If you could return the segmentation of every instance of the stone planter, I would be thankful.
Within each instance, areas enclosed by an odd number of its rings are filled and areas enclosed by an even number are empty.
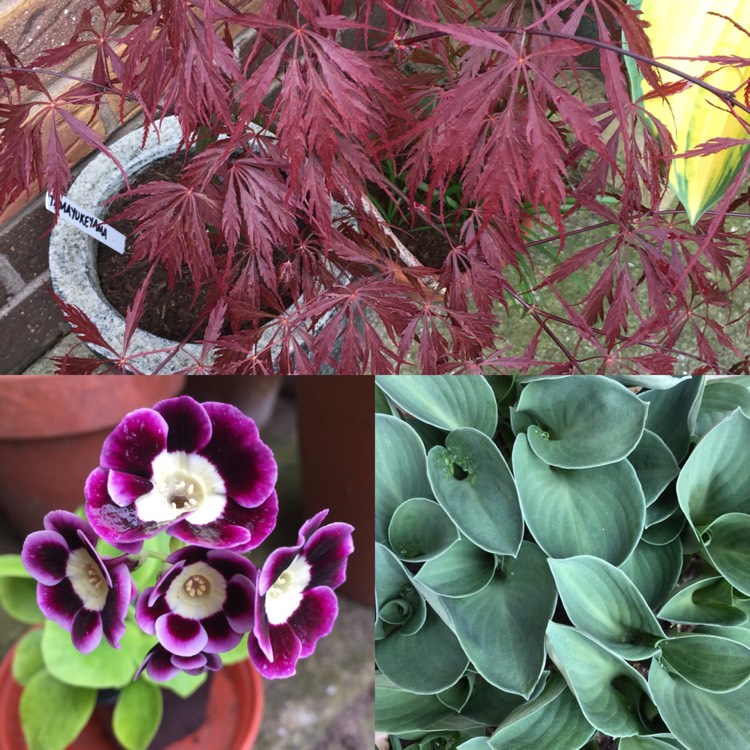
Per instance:
[[[55,292],[64,302],[78,307],[91,319],[107,342],[118,351],[122,351],[125,329],[125,319],[103,295],[97,272],[97,241],[60,219],[51,233],[49,259],[51,281]],[[189,371],[200,359],[202,345],[194,343],[185,344],[164,364],[165,356],[179,346],[177,342],[137,329],[131,338],[127,353],[139,373],[150,374],[157,370],[162,374]],[[181,141],[182,135],[176,117],[168,117],[162,123],[159,137],[151,131],[143,148],[141,130],[132,131],[108,147],[122,165],[130,178],[155,160],[174,154]],[[66,196],[69,200],[100,217],[106,212],[106,201],[120,191],[125,183],[121,172],[107,155],[99,154],[80,172]],[[405,266],[420,265],[414,256],[384,227],[387,236],[394,240],[394,246]],[[315,333],[322,328],[333,315],[333,311],[318,321]],[[334,217],[344,216],[344,206],[334,203],[333,210]],[[259,349],[268,344],[272,335],[269,331],[259,341]],[[88,345],[99,354],[106,357],[112,353],[100,347]],[[364,209],[372,215],[376,215],[376,209],[371,204]],[[278,350],[272,350],[275,358]]]

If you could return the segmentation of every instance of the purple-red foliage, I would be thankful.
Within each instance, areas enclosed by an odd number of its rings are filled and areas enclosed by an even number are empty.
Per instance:
[[[724,200],[693,229],[679,212],[660,210],[673,143],[664,127],[648,130],[642,109],[631,101],[622,55],[623,33],[633,54],[651,58],[642,20],[623,0],[510,0],[500,4],[463,0],[414,1],[270,0],[243,11],[227,0],[92,0],[69,42],[23,62],[0,39],[0,208],[39,188],[64,195],[71,177],[60,135],[65,128],[96,151],[109,152],[91,123],[105,95],[117,101],[122,119],[127,102],[141,105],[147,128],[156,128],[167,113],[179,117],[186,148],[198,147],[177,182],[154,181],[131,190],[136,199],[122,215],[137,222],[134,257],[166,266],[170,280],[188,271],[209,302],[201,372],[395,372],[412,365],[424,373],[482,370],[640,372],[719,369],[719,350],[746,361],[742,346],[729,340],[715,315],[729,313],[737,288],[750,278],[750,260],[738,274],[731,260],[747,253],[726,223],[748,202],[739,179]],[[402,211],[445,234],[451,248],[441,268],[407,267],[397,261],[393,244],[362,201],[377,187],[401,203]],[[557,258],[550,273],[535,272],[536,289],[528,289],[528,273],[539,257],[528,224],[557,238]],[[582,54],[597,48],[606,100],[589,102],[581,92]],[[91,77],[65,90],[57,72],[85,52],[94,53]],[[83,339],[108,347],[81,310],[62,304],[63,311]],[[512,354],[505,337],[522,315],[535,322],[522,353]],[[600,277],[577,297],[563,290],[572,273],[598,267]],[[571,219],[587,211],[589,226],[575,228],[579,250],[569,251]],[[135,328],[144,302],[140,293],[127,314],[128,335]],[[548,338],[559,351],[558,360],[536,356],[540,341]],[[446,217],[446,195],[460,184],[461,207]],[[241,55],[235,54],[231,36],[240,30],[253,32]],[[137,369],[126,351],[111,353],[115,367]],[[63,370],[85,372],[90,366],[72,356],[63,359]],[[584,19],[596,28],[597,43],[577,36]],[[660,89],[657,67],[641,66],[651,86]],[[391,183],[382,165],[398,164],[400,187]],[[541,290],[557,303],[547,311],[532,295]],[[717,140],[701,148],[705,154],[729,145]],[[332,200],[345,206],[349,217],[335,216]]]

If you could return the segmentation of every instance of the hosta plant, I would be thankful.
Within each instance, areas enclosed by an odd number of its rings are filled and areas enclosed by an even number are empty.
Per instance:
[[[681,12],[668,45],[646,25],[658,3],[615,0],[502,0],[496,3],[432,0],[402,3],[280,0],[238,6],[228,0],[91,0],[71,38],[29,60],[0,40],[0,192],[2,205],[41,188],[63,196],[71,177],[62,144],[71,134],[92,149],[109,153],[91,118],[108,102],[113,118],[140,106],[146,130],[158,130],[164,115],[177,115],[191,160],[174,155],[182,170],[176,183],[158,179],[133,189],[134,255],[153,269],[165,265],[169,280],[190,272],[195,290],[182,304],[194,307],[205,345],[195,371],[393,373],[412,366],[425,373],[490,369],[556,372],[660,372],[748,368],[747,349],[725,332],[727,323],[744,338],[748,307],[740,289],[747,279],[743,142],[742,117],[750,112],[746,94],[746,48],[718,49],[712,64],[723,69],[703,81],[695,60],[671,60],[672,42],[690,32],[704,35],[704,16]],[[403,213],[415,233],[432,229],[445,240],[445,258],[405,269],[397,260],[392,240],[363,200],[378,191]],[[77,308],[65,304],[64,313],[82,338],[110,351],[113,368],[138,370],[138,359],[105,339]],[[704,178],[709,157],[679,154],[683,150],[712,152],[733,144],[733,180]],[[732,2],[710,21],[731,30],[732,44],[746,35],[745,4]],[[686,142],[670,121],[698,101],[710,115]],[[684,198],[682,171],[705,179],[711,200]],[[89,77],[67,72],[71,61],[88,54],[94,62]],[[70,355],[61,364],[69,372],[91,371],[97,363]],[[128,331],[136,326],[145,302],[139,292],[126,315]],[[670,174],[689,212],[668,207]],[[713,125],[715,112],[738,114],[731,130]],[[713,51],[676,48],[677,56],[704,57]],[[332,214],[332,199],[350,208],[343,219]],[[242,31],[246,42],[233,49],[232,34]],[[591,83],[591,51],[601,83]],[[631,86],[623,59],[630,60]]]
[[[19,713],[28,750],[61,750],[73,742],[91,716],[100,690],[117,690],[112,731],[127,750],[145,750],[161,723],[162,687],[185,697],[198,688],[212,671],[249,657],[263,677],[274,679],[294,676],[298,660],[311,656],[319,639],[330,633],[338,612],[335,590],[345,579],[347,559],[352,550],[352,526],[342,522],[325,523],[325,510],[302,525],[296,544],[274,550],[259,568],[248,555],[266,539],[275,526],[279,507],[275,489],[277,467],[272,452],[260,439],[255,423],[233,406],[181,396],[126,415],[104,442],[99,467],[94,468],[85,486],[85,507],[80,515],[60,510],[46,514],[44,528],[27,536],[21,554],[0,557],[0,598],[9,613],[24,622],[44,624],[23,636],[16,647],[12,674],[23,687]]]
[[[750,735],[750,549],[750,464],[746,458],[750,433],[750,383],[745,379],[586,376],[539,378],[500,376],[383,376],[376,379],[376,727],[390,736],[391,748],[460,748],[464,750],[573,750],[602,747],[629,750],[744,748]]]

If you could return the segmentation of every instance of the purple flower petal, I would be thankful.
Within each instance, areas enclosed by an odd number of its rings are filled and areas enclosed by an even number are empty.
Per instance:
[[[248,638],[248,649],[251,660],[261,675],[269,679],[286,678],[294,675],[296,671],[296,664],[301,654],[301,644],[288,623],[276,626],[271,626],[271,638],[273,650],[273,661],[269,660],[260,648],[252,632]]]
[[[115,648],[119,648],[120,642],[126,630],[125,621],[130,601],[132,580],[125,564],[111,567],[110,574],[112,581],[112,587],[107,597],[106,603],[101,612],[101,619],[104,636],[109,644]]]
[[[210,442],[199,453],[212,462],[224,479],[228,496],[244,507],[253,507],[259,505],[266,499],[276,483],[277,475],[277,466],[271,450],[260,440],[256,424],[238,409],[228,404],[210,402],[202,404],[212,422],[213,434]]]
[[[68,511],[56,510],[46,514],[43,522],[45,529],[59,533],[65,540],[71,550],[79,549],[82,545],[78,532],[79,530],[83,533],[94,547],[98,540],[96,535],[87,521]]]
[[[265,611],[264,600],[259,594],[259,590],[256,586],[256,592],[254,604],[254,610],[256,615],[255,622],[251,635],[257,644],[258,648],[265,654],[266,658],[270,660],[273,656],[273,649],[270,634],[270,625]]]
[[[101,643],[103,631],[101,613],[81,608],[74,617],[71,630],[72,642],[76,649],[84,654],[90,653]]]
[[[217,653],[229,651],[237,645],[242,639],[243,633],[235,631],[228,622],[222,610],[209,617],[205,618],[200,621],[208,636],[208,640],[204,648],[205,651],[211,653]]]
[[[232,550],[215,549],[207,550],[206,560],[211,566],[222,574],[227,581],[228,581],[238,574],[244,576],[253,582],[257,575],[257,568],[248,559]]]
[[[300,547],[296,546],[294,547],[284,547],[278,548],[269,554],[264,563],[258,578],[258,587],[260,594],[264,596],[270,587],[274,584],[281,574],[285,571],[300,552]]]
[[[300,546],[304,545],[305,541],[319,528],[330,510],[324,509],[308,520],[303,524],[299,531],[297,545]]]
[[[329,587],[319,587],[305,592],[301,605],[289,619],[289,624],[301,642],[301,657],[307,657],[312,653],[318,640],[330,633],[334,625],[338,612],[337,597]]]
[[[163,574],[153,589],[149,589],[150,593],[148,604],[150,608],[155,605],[157,598],[165,595],[174,579],[180,574],[185,566],[185,560],[178,560]],[[170,555],[167,562],[173,562]]]
[[[345,523],[332,523],[317,530],[308,540],[305,546],[305,557],[311,568],[312,575],[309,587],[324,586],[335,588],[342,584],[346,578],[346,567],[347,559],[354,549],[352,538],[353,527]]]
[[[138,677],[145,667],[150,678],[159,682],[170,680],[179,673],[179,669],[172,664],[171,659],[172,655],[167,651],[161,645],[157,644],[148,653],[137,671],[134,680]]]
[[[248,529],[227,523],[220,518],[209,525],[194,525],[185,520],[178,521],[169,527],[168,533],[186,543],[209,547],[233,548],[250,543],[252,535]]]
[[[245,508],[233,502],[228,502],[222,515],[223,520],[233,525],[247,528],[250,532],[250,539],[247,543],[234,546],[233,550],[239,552],[247,552],[257,547],[268,537],[275,527],[278,514],[278,496],[273,490],[262,504],[254,508]]]
[[[89,556],[94,563],[105,580],[108,588],[112,589],[113,583],[109,571],[103,562],[94,545],[92,545],[87,537],[79,529],[78,535]]]
[[[110,470],[107,479],[107,491],[112,502],[121,507],[126,507],[132,504],[138,498],[148,493],[153,489],[153,485],[150,480],[137,475],[114,470]]]
[[[132,412],[125,416],[105,440],[101,451],[100,462],[101,467],[140,475],[146,478],[151,477],[151,461],[166,448],[168,427],[164,418],[153,409],[143,408]]]
[[[184,671],[191,670],[202,670],[205,668],[207,661],[207,655],[204,651],[189,657],[183,657],[175,655],[171,655],[170,660],[172,664],[179,669]]]
[[[58,532],[45,530],[31,533],[25,540],[22,548],[21,557],[23,563],[28,572],[40,583],[53,587],[66,577],[66,567],[70,551],[68,545]]]
[[[234,630],[241,633],[248,632],[253,629],[255,621],[254,612],[255,587],[248,578],[243,575],[236,575],[229,581],[226,591],[226,598],[223,609],[226,619]]]
[[[212,439],[212,424],[204,407],[188,395],[179,397],[165,400],[158,403],[153,407],[165,420],[168,426],[167,443],[167,450],[171,452],[178,451],[189,453],[198,452]]]
[[[166,601],[162,598],[158,598],[153,605],[149,605],[149,597],[153,590],[152,588],[147,588],[137,600],[135,613],[136,621],[140,628],[148,634],[155,635],[156,620],[170,611]]]
[[[65,629],[70,630],[76,613],[82,608],[83,602],[75,592],[69,579],[65,579],[55,586],[47,586],[40,583],[37,587],[37,601],[40,608],[45,617],[55,622]]]
[[[158,618],[155,624],[156,635],[162,645],[171,653],[181,656],[191,656],[203,650],[208,640],[207,633],[199,621],[187,619],[171,612]]]

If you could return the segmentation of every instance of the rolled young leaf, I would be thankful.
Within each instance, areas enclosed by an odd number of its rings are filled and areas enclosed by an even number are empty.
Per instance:
[[[399,506],[392,516],[388,532],[388,538],[391,549],[402,559],[412,562],[422,562],[438,556],[459,539],[459,533],[452,521],[437,502],[424,498],[411,498]]]

